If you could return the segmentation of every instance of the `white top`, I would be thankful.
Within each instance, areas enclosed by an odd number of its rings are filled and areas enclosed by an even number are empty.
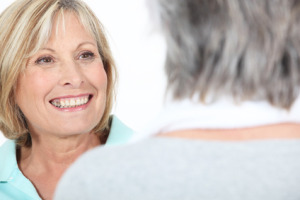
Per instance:
[[[131,139],[134,142],[143,138],[160,133],[160,134],[178,130],[199,129],[224,129],[245,128],[282,123],[300,123],[300,98],[297,99],[289,111],[277,108],[264,101],[256,102],[250,101],[246,101],[239,104],[235,104],[232,99],[224,98],[223,99],[211,104],[202,104],[193,100],[173,101],[167,101],[159,114],[146,128],[143,134],[138,134]]]

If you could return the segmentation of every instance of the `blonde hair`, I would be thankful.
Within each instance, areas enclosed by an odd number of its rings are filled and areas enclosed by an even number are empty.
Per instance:
[[[64,12],[71,12],[75,14],[89,33],[94,37],[97,42],[99,52],[101,56],[107,76],[108,82],[106,96],[106,105],[104,113],[101,119],[93,131],[100,135],[108,133],[110,125],[110,115],[115,93],[114,89],[117,78],[117,74],[114,62],[109,45],[104,32],[104,28],[90,8],[82,0],[49,0],[45,1],[37,0],[17,0],[6,9],[0,16],[0,100],[0,129],[7,138],[16,140],[19,145],[31,146],[31,139],[25,119],[25,117],[15,101],[15,95],[16,85],[19,75],[25,67],[29,57],[33,55],[46,44],[50,37],[53,24],[55,17],[63,17]]]

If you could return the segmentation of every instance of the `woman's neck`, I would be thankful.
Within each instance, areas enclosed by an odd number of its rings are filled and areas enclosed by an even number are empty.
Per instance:
[[[22,147],[19,151],[19,156],[18,161],[19,167],[22,172],[33,184],[36,188],[41,197],[44,199],[52,198],[53,193],[55,189],[57,183],[61,176],[70,165],[81,155],[88,150],[97,146],[101,144],[98,135],[91,133],[79,135],[61,138],[53,137],[42,136],[44,137],[37,137],[36,135],[32,135],[32,146],[29,148]]]
[[[206,140],[229,141],[249,141],[254,140],[277,139],[291,139],[300,138],[300,124],[283,123],[283,124],[270,125],[254,127],[249,128],[229,129],[201,129],[181,130],[169,132],[156,135],[162,137],[172,137],[188,139],[199,140]]]

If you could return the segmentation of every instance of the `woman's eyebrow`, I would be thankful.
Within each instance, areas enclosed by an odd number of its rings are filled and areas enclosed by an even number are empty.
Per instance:
[[[47,48],[43,48],[40,50],[47,50],[53,52],[55,52],[55,50],[50,48],[45,47]]]
[[[95,47],[96,47],[96,44],[93,42],[88,41],[80,43],[77,47],[77,49],[84,45],[89,44]]]
[[[77,49],[84,45],[88,44],[93,46],[96,47],[96,44],[94,42],[86,41],[87,42],[83,42],[78,45],[76,49]],[[55,52],[55,50],[51,48],[47,47],[40,49],[43,50],[49,50],[47,51]]]

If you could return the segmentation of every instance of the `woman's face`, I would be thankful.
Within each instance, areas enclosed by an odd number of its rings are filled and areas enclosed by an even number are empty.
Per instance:
[[[77,134],[89,133],[99,122],[104,112],[106,101],[107,78],[101,58],[99,54],[96,41],[85,29],[74,14],[65,12],[64,21],[54,21],[51,37],[45,46],[29,59],[25,71],[19,76],[16,93],[16,101],[26,118],[30,132],[38,135],[49,134],[55,135],[61,137]]]

